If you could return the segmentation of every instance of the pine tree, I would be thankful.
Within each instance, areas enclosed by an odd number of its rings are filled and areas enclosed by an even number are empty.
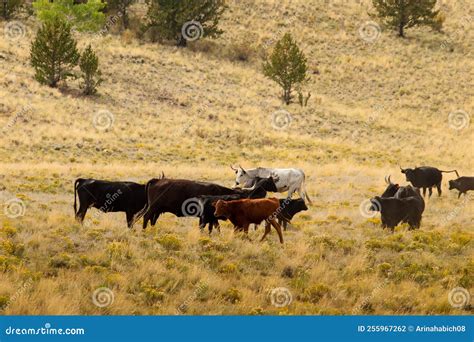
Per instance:
[[[35,77],[40,83],[49,85],[51,87],[57,87],[59,81],[64,80],[68,77],[72,76],[71,71],[73,67],[77,65],[79,54],[76,47],[76,43],[71,34],[71,26],[65,21],[57,17],[47,22],[42,25],[37,34],[35,39],[32,44],[30,53],[31,63],[35,70]]]
[[[99,0],[88,0],[82,3],[78,3],[74,0],[56,0],[52,1],[48,0],[36,0],[32,4],[37,16],[43,23],[51,20],[55,18],[59,18],[71,23],[72,26],[79,31],[97,31],[102,28],[105,22],[105,16],[102,11],[106,5],[106,3]]]
[[[156,28],[161,39],[171,40],[175,40],[178,46],[186,47],[188,40],[195,40],[204,36],[206,37],[215,38],[224,32],[218,28],[220,18],[226,9],[225,0],[152,0],[147,15],[147,22],[144,29]]]
[[[25,0],[0,0],[0,15],[4,20],[8,20],[12,17],[14,13],[18,11],[23,4]]]
[[[308,68],[306,58],[292,37],[291,34],[287,33],[277,42],[273,52],[268,60],[263,64],[263,72],[265,76],[271,79],[281,86],[283,92],[282,99],[286,104],[290,104],[293,97],[292,93],[296,85],[300,85],[307,80],[307,72]]]
[[[435,9],[435,7],[437,0],[373,0],[373,4],[377,12],[376,16],[384,20],[386,25],[391,28],[398,30],[398,34],[401,38],[405,36],[405,29],[416,26],[425,25],[440,29],[439,26],[440,22],[436,19],[440,11]]]
[[[92,48],[90,44],[84,51],[81,55],[80,59],[79,64],[82,74],[83,82],[81,86],[85,95],[92,95],[97,92],[97,88],[103,80],[101,78],[101,72],[99,69],[99,62],[98,58]]]

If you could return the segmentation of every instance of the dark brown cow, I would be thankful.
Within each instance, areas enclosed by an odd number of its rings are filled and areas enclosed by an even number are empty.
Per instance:
[[[148,221],[157,220],[160,215],[164,213],[171,213],[179,217],[198,217],[203,209],[200,204],[198,197],[205,195],[230,195],[235,194],[242,189],[232,189],[221,186],[217,184],[180,179],[152,179],[146,185],[145,190],[146,198],[145,207],[133,217],[135,222],[143,216],[143,229],[145,229]]]
[[[466,195],[467,191],[474,191],[474,177],[460,177],[455,180],[450,180],[449,183],[449,190],[456,189],[459,191],[458,196],[459,199],[461,195],[462,194]]]
[[[278,199],[274,198],[270,198],[266,199],[245,199],[229,201],[218,200],[215,205],[216,209],[214,214],[216,217],[223,216],[229,219],[234,226],[234,230],[242,230],[248,235],[249,224],[259,224],[265,220],[266,222],[264,235],[262,236],[261,241],[263,241],[271,229],[270,224],[275,228],[279,236],[279,240],[283,245],[283,238],[281,226],[276,221],[277,213],[280,207],[280,203]]]

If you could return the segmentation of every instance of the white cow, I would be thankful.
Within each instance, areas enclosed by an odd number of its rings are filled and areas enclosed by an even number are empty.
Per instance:
[[[291,198],[294,192],[298,192],[299,196],[304,200],[308,200],[310,204],[312,203],[305,189],[305,173],[300,169],[291,168],[289,169],[265,168],[258,168],[246,170],[239,165],[239,168],[230,167],[235,171],[236,175],[235,186],[241,186],[244,188],[248,188],[254,186],[255,181],[255,177],[259,177],[264,178],[273,177],[277,188],[278,192],[283,192],[288,191],[287,198]]]

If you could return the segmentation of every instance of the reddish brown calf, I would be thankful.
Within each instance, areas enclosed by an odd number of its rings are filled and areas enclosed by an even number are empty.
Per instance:
[[[217,217],[224,216],[232,222],[235,230],[242,230],[248,235],[248,229],[250,224],[259,224],[265,220],[266,222],[264,235],[261,240],[262,242],[271,229],[270,224],[275,228],[279,236],[279,240],[283,245],[283,239],[281,227],[276,221],[278,210],[280,206],[279,200],[275,198],[267,198],[263,199],[246,199],[227,201],[220,200],[216,202],[215,207],[216,209],[214,215]]]

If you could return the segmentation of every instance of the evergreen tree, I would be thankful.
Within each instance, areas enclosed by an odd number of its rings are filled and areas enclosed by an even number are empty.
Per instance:
[[[71,26],[65,21],[57,17],[45,22],[39,30],[32,44],[30,53],[31,63],[35,70],[35,77],[40,83],[49,85],[51,87],[57,87],[59,81],[63,80],[72,75],[71,72],[72,68],[77,65],[79,54],[76,47],[76,43],[71,34]]]
[[[300,86],[304,82],[308,79],[307,74],[308,67],[306,58],[292,37],[291,34],[287,33],[277,42],[273,52],[267,61],[263,64],[263,71],[265,76],[271,79],[281,86],[283,91],[282,98],[286,104],[290,104],[293,97],[292,93],[296,85]]]
[[[152,0],[147,15],[147,22],[144,29],[156,28],[161,39],[172,40],[176,40],[178,46],[186,46],[188,40],[195,40],[204,36],[214,38],[224,32],[218,28],[219,21],[221,16],[227,7],[224,0]]]
[[[440,21],[436,19],[440,11],[435,9],[435,7],[437,0],[373,0],[373,4],[377,12],[377,16],[383,20],[387,26],[397,30],[400,37],[405,37],[405,29],[421,25],[427,25],[439,30]]]
[[[105,16],[102,11],[106,5],[106,3],[99,0],[88,0],[82,3],[78,3],[73,0],[56,0],[52,1],[48,0],[37,0],[33,2],[33,7],[39,19],[43,22],[47,22],[58,17],[63,20],[72,23],[73,27],[79,31],[97,31],[105,24]]]
[[[101,72],[99,69],[99,62],[98,58],[92,48],[90,44],[84,51],[81,55],[80,59],[79,64],[82,74],[83,82],[81,86],[85,95],[92,95],[97,92],[97,88],[103,80],[101,78]]]

